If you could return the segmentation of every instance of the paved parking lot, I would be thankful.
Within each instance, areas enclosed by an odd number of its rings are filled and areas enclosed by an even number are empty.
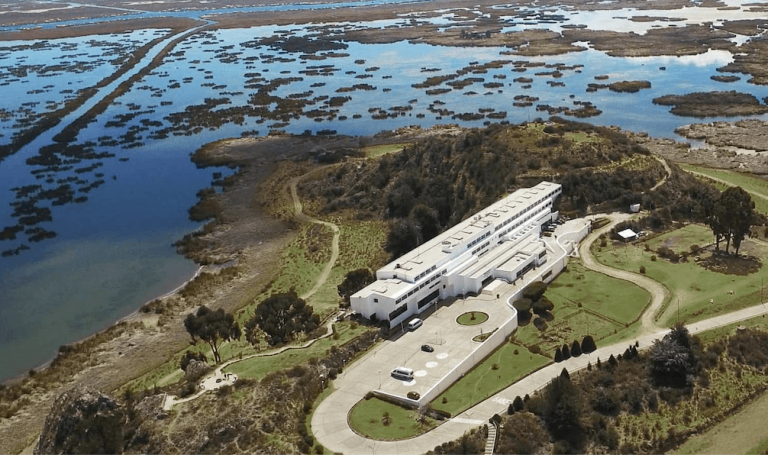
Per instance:
[[[481,343],[471,339],[476,336],[492,331],[510,318],[515,312],[507,305],[505,295],[499,297],[482,294],[478,296],[455,300],[451,305],[441,307],[434,313],[425,318],[422,326],[414,331],[405,330],[402,336],[393,341],[385,341],[385,346],[376,352],[367,365],[368,373],[375,373],[377,381],[373,388],[405,397],[407,392],[414,391],[423,394],[434,385],[463,359],[470,355]],[[459,316],[470,311],[480,312],[488,314],[488,320],[480,324],[469,326],[459,324],[456,320]],[[413,369],[415,378],[411,381],[401,381],[390,376],[391,371],[399,366]],[[514,287],[504,284],[499,290],[500,294],[506,294]],[[432,353],[422,351],[420,346],[427,344],[435,349]]]

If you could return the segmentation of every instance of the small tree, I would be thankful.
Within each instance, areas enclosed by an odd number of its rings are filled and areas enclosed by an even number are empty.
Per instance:
[[[608,360],[609,365],[612,367],[616,367],[618,364],[618,362],[616,358],[611,354]]]
[[[525,298],[524,298],[516,300],[513,304],[513,306],[519,311],[523,312],[527,312],[531,310],[533,303],[531,299]]]
[[[558,363],[563,361],[563,355],[560,347],[559,346],[556,350],[554,358],[554,361]]]
[[[542,281],[536,281],[527,286],[523,291],[523,297],[527,298],[534,302],[538,301],[544,294],[547,288],[547,284]]]
[[[580,346],[578,342],[578,340],[574,340],[573,344],[572,344],[570,352],[573,357],[579,357],[582,353],[581,347]]]
[[[515,410],[518,412],[522,411],[525,407],[523,399],[518,395],[519,396],[516,396],[512,403]]]
[[[392,420],[389,413],[385,411],[382,416],[382,423],[384,426],[388,426],[390,425]]]
[[[532,308],[533,312],[539,315],[543,315],[550,311],[554,310],[554,304],[550,300],[545,297],[541,298],[533,303]]]
[[[509,415],[514,415],[515,413],[515,411],[513,403],[509,403],[507,411],[508,416]]]
[[[566,379],[570,381],[570,375],[566,368],[563,368],[561,372],[560,377]]]
[[[185,328],[192,338],[194,343],[198,337],[210,345],[213,354],[215,362],[220,363],[219,347],[222,342],[232,340],[239,339],[241,335],[240,329],[232,314],[226,313],[221,308],[215,311],[211,310],[205,306],[201,306],[195,314],[188,314],[184,321]]]
[[[590,335],[586,335],[583,339],[581,345],[581,349],[583,353],[588,353],[586,354],[593,352],[597,349],[596,346],[595,342],[592,336]]]
[[[563,360],[567,360],[571,358],[571,355],[570,350],[567,344],[564,344],[562,347]]]

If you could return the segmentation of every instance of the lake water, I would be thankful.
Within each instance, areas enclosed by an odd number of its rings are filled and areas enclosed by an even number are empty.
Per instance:
[[[198,226],[187,219],[187,209],[195,202],[195,192],[211,184],[213,170],[197,170],[188,157],[200,144],[245,133],[265,135],[273,128],[291,133],[335,131],[340,134],[365,135],[409,125],[431,126],[448,122],[480,127],[486,122],[522,122],[549,115],[536,110],[537,104],[574,108],[574,101],[593,103],[603,114],[583,120],[673,138],[675,128],[692,120],[669,114],[669,108],[651,104],[654,97],[695,91],[736,90],[764,98],[768,90],[739,81],[728,85],[710,80],[717,68],[731,62],[731,54],[721,50],[690,57],[613,58],[594,50],[549,57],[528,58],[501,54],[506,48],[457,48],[405,43],[381,44],[346,43],[348,47],[319,51],[326,59],[318,60],[258,41],[279,33],[283,39],[320,34],[313,27],[258,27],[201,33],[182,41],[158,68],[134,86],[80,132],[75,142],[90,153],[65,156],[58,165],[27,163],[38,151],[26,150],[0,162],[0,228],[16,225],[25,215],[13,212],[25,202],[52,219],[36,225],[44,231],[19,232],[15,240],[0,241],[0,251],[13,250],[23,244],[31,247],[0,261],[0,380],[25,371],[53,357],[59,345],[85,337],[133,311],[144,302],[181,284],[197,267],[176,254],[171,244]],[[0,145],[8,143],[22,121],[59,105],[81,90],[92,86],[117,68],[119,58],[166,31],[152,30],[130,33],[48,41],[31,50],[28,43],[0,43]],[[469,68],[470,72],[456,78],[483,78],[465,87],[435,96],[426,90],[448,87],[413,88],[430,77],[453,74]],[[653,87],[635,94],[621,94],[603,90],[587,93],[587,83],[648,79]],[[601,16],[607,23],[627,12],[567,13],[571,24],[595,21]],[[560,77],[538,74],[555,68],[533,67],[536,63],[561,64]],[[529,107],[514,107],[515,98],[522,95],[539,98]],[[55,238],[33,243],[29,238],[55,231]],[[466,122],[452,116],[469,113],[483,118]],[[500,60],[509,62],[477,72],[479,66]],[[516,69],[512,61],[527,61],[529,67]],[[595,81],[597,75],[609,75],[608,81]],[[513,82],[518,77],[531,78],[531,82]],[[201,114],[202,110],[217,112],[209,118]],[[388,26],[403,21],[381,21]],[[675,11],[657,15],[679,16]],[[554,29],[563,24],[546,24]]]

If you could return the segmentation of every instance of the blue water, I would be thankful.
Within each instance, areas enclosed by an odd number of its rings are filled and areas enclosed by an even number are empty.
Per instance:
[[[411,43],[375,44],[347,43],[349,48],[334,51],[350,55],[318,61],[301,59],[301,54],[245,44],[287,27],[258,27],[245,29],[217,31],[186,38],[162,64],[80,132],[76,143],[96,142],[95,153],[110,152],[115,157],[81,161],[75,168],[101,162],[101,167],[78,174],[73,170],[46,173],[41,180],[30,173],[40,166],[28,166],[24,161],[37,152],[29,149],[0,162],[0,228],[16,223],[10,204],[15,200],[11,187],[38,184],[48,189],[57,187],[56,180],[68,177],[82,178],[76,189],[102,179],[105,183],[89,192],[85,203],[53,206],[47,201],[40,205],[51,209],[53,220],[40,225],[59,234],[56,238],[38,243],[26,242],[23,233],[18,240],[0,242],[0,251],[26,243],[32,248],[0,262],[0,379],[22,372],[51,358],[59,346],[95,332],[136,309],[142,303],[177,286],[193,273],[195,265],[175,254],[172,243],[199,226],[187,220],[187,210],[195,201],[196,191],[211,184],[213,170],[197,170],[189,160],[189,154],[205,143],[254,130],[265,136],[272,128],[294,133],[335,129],[339,134],[366,135],[405,126],[455,123],[465,126],[482,126],[487,119],[465,122],[447,117],[439,119],[428,107],[437,100],[446,103],[439,107],[461,113],[474,113],[486,108],[507,112],[506,121],[516,123],[549,116],[536,110],[535,105],[572,106],[573,100],[593,102],[604,113],[585,121],[675,138],[674,129],[693,120],[671,115],[668,107],[654,106],[650,101],[657,96],[709,90],[737,90],[765,98],[768,89],[747,84],[745,80],[726,85],[708,79],[732,58],[725,51],[692,57],[614,58],[594,50],[558,56],[531,58],[500,55],[504,48],[451,48]],[[278,126],[275,121],[246,116],[240,124],[224,121],[222,125],[208,125],[193,133],[157,138],[157,131],[172,126],[166,117],[203,103],[206,98],[228,98],[229,103],[215,109],[249,106],[253,88],[246,88],[249,73],[259,73],[268,81],[277,78],[302,77],[269,93],[280,98],[311,91],[309,98],[347,96],[352,98],[338,109],[337,119],[319,121],[303,116]],[[61,91],[88,88],[117,67],[109,58],[96,58],[91,73],[62,72],[47,78],[33,72],[17,81],[0,77],[2,91],[13,95],[0,97],[0,111],[16,112],[25,100],[36,102],[29,112],[43,112],[48,104],[60,103],[73,95]],[[50,41],[47,49],[32,52],[0,44],[0,70],[26,62],[51,63],[56,56],[82,53],[83,62],[106,52],[127,53],[164,32],[155,30],[125,34]],[[435,97],[411,86],[430,77],[453,73],[475,62],[483,64],[496,60],[521,60],[584,66],[578,70],[565,70],[559,79],[534,75],[554,68],[529,68],[524,72],[513,72],[511,64],[482,74],[467,74],[459,78],[482,77],[485,82],[502,82],[504,87],[487,89],[479,83]],[[652,89],[633,94],[619,94],[604,90],[587,94],[588,83],[608,83],[621,80],[650,80]],[[389,109],[396,106],[412,106],[405,116],[374,121],[369,108]],[[310,76],[299,72],[318,65],[333,65],[333,76]],[[539,97],[531,108],[513,107],[517,94]],[[14,121],[0,122],[0,144],[9,143]],[[355,84],[371,84],[375,91],[335,92]],[[518,77],[534,78],[528,90],[512,80]],[[122,116],[140,113],[123,125],[111,126]],[[134,148],[108,144],[106,139],[124,140]],[[311,27],[298,27],[296,35],[316,33]],[[609,81],[595,81],[595,75],[610,75]],[[546,81],[564,82],[565,87],[551,87]],[[293,60],[279,63],[267,55]],[[323,108],[322,100],[305,110]],[[136,133],[131,142],[126,135],[131,129]],[[421,68],[440,68],[435,72],[422,72]],[[354,77],[363,74],[373,75],[365,80]]]

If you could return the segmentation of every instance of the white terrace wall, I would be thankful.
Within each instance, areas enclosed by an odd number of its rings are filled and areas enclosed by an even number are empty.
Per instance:
[[[517,327],[517,311],[513,308],[514,314],[506,321],[490,336],[483,342],[468,356],[446,374],[442,379],[419,398],[419,406],[426,406],[438,396],[446,389],[470,370],[481,360],[487,356],[505,341],[508,336],[514,332]]]
[[[521,285],[518,291],[508,298],[507,303],[515,313],[506,321],[472,353],[464,359],[445,376],[419,398],[419,406],[426,406],[475,366],[479,362],[486,357],[505,342],[506,338],[514,332],[518,326],[517,317],[517,312],[511,304],[520,297],[526,285],[539,280],[550,282],[567,266],[567,256],[572,253],[575,247],[589,232],[591,225],[586,223],[580,229],[560,235],[556,241],[561,251],[554,252],[558,257],[549,258],[543,266],[535,269],[536,273],[525,279],[525,284]],[[546,273],[547,277],[543,278]]]

